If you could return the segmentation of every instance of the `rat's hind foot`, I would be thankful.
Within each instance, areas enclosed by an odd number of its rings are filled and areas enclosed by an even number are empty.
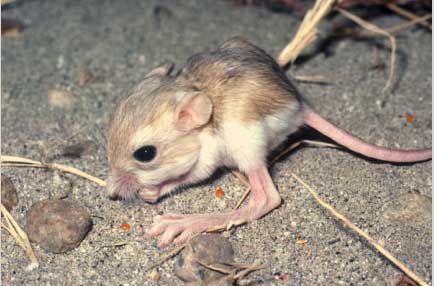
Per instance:
[[[148,236],[152,238],[160,235],[159,244],[162,248],[168,245],[173,241],[178,244],[185,242],[189,237],[195,233],[200,233],[217,227],[223,228],[229,225],[237,225],[258,219],[278,206],[281,202],[280,197],[273,184],[266,168],[264,167],[247,172],[251,186],[251,197],[247,205],[237,210],[228,213],[220,214],[199,214],[189,215],[167,214],[160,216],[156,216],[153,223],[147,233]]]
[[[170,244],[173,240],[177,244],[185,243],[189,237],[195,233],[200,233],[216,226],[226,226],[230,221],[234,213],[227,213],[223,214],[199,214],[189,215],[167,214],[154,217],[154,221],[147,233],[148,236],[152,238],[161,235],[159,242],[159,246],[163,248]]]

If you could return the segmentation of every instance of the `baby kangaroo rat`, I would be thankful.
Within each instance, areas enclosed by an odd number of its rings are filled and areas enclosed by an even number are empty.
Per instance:
[[[227,41],[215,51],[193,55],[176,75],[170,76],[172,65],[166,65],[151,71],[139,85],[117,106],[110,123],[108,153],[110,172],[108,187],[112,198],[131,199],[140,198],[148,202],[155,202],[162,196],[183,185],[187,185],[207,179],[220,165],[237,168],[247,175],[251,188],[251,197],[247,204],[237,210],[221,214],[204,214],[188,215],[166,214],[155,218],[153,224],[147,232],[150,237],[161,235],[159,242],[161,248],[173,242],[182,243],[193,233],[205,231],[211,227],[256,220],[280,205],[281,200],[267,169],[266,155],[280,144],[292,133],[304,125],[312,127],[346,148],[370,158],[391,162],[414,162],[428,160],[432,155],[431,149],[415,150],[392,150],[369,144],[336,127],[318,115],[303,102],[297,90],[277,63],[263,50],[240,38],[234,38]]]

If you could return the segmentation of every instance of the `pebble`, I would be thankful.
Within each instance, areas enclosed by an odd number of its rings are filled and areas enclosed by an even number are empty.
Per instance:
[[[57,108],[63,108],[67,109],[72,107],[76,101],[76,97],[72,94],[64,90],[54,88],[56,89],[50,89],[48,92],[48,100],[50,105]]]
[[[388,222],[397,223],[417,224],[426,225],[431,225],[432,213],[431,204],[432,206],[432,201],[431,197],[416,193],[407,193],[400,196],[383,212],[382,218]]]
[[[153,270],[149,275],[150,278],[154,281],[158,281],[161,277],[160,273],[156,270]]]
[[[46,200],[35,203],[26,214],[26,220],[27,232],[31,240],[36,242],[40,247],[47,251],[55,253],[63,253],[72,250],[78,246],[92,227],[92,222],[91,217],[86,208],[70,200]]]
[[[92,73],[91,71],[84,69],[78,73],[77,79],[77,83],[79,86],[83,86],[94,83],[97,79]]]
[[[220,279],[225,275],[219,272],[210,269],[199,264],[198,261],[207,265],[224,262],[233,263],[234,252],[229,240],[218,234],[205,234],[193,237],[181,253],[174,267],[174,271],[177,277],[186,282],[202,282],[209,286],[212,281]],[[232,270],[228,265],[225,269]]]
[[[9,212],[10,211],[18,204],[18,199],[17,195],[16,190],[10,178],[3,176],[1,176],[1,202]]]

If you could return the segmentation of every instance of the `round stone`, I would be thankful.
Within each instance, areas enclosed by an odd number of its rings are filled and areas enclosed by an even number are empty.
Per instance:
[[[73,201],[65,200],[44,200],[34,204],[27,213],[26,218],[28,235],[31,240],[36,242],[40,247],[47,251],[57,253],[64,253],[77,247],[81,242],[92,227],[92,222],[91,217],[87,209]]]
[[[180,254],[174,268],[175,273],[179,278],[185,282],[199,282],[210,283],[211,281],[215,281],[223,277],[223,273],[209,269],[208,267],[203,266],[203,264],[210,266],[217,264],[219,268],[222,268],[230,271],[233,268],[221,263],[233,263],[234,251],[228,239],[218,234],[204,234],[193,237]]]

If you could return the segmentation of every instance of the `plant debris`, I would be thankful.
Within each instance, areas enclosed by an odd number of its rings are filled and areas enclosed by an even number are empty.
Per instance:
[[[303,245],[307,243],[307,240],[303,239],[300,239],[295,242],[295,243],[299,245]]]
[[[99,185],[100,186],[105,187],[106,183],[105,181],[72,167],[60,164],[54,163],[48,164],[37,161],[19,157],[13,156],[1,155],[0,158],[2,167],[25,167],[42,168],[55,169],[59,170],[79,176],[87,179]]]
[[[39,267],[38,261],[34,253],[27,235],[18,224],[16,221],[2,203],[0,203],[1,213],[6,221],[7,225],[1,223],[1,227],[5,229],[15,238],[17,242],[25,251],[31,261],[30,265],[26,269],[31,271]]]

